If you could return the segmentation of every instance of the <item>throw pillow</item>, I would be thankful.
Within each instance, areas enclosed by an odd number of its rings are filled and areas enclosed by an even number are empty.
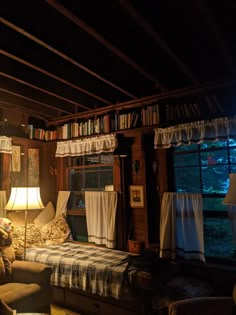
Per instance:
[[[46,246],[52,245],[56,245],[64,243],[68,238],[68,237],[71,233],[70,227],[69,226],[64,216],[65,215],[61,215],[56,218],[55,218],[41,228],[41,235],[44,242]]]
[[[33,223],[40,226],[44,225],[51,221],[55,216],[55,209],[51,201],[49,201],[46,206],[39,214],[34,220]]]
[[[41,236],[40,228],[37,225],[33,224],[27,224],[26,244],[26,248],[35,247],[41,247],[44,245]],[[12,245],[15,251],[22,249],[24,249],[25,239],[25,225],[18,225],[17,227],[16,225],[12,233],[13,237],[12,238]]]

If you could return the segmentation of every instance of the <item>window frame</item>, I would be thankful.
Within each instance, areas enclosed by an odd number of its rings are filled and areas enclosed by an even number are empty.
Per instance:
[[[230,145],[230,140],[222,141],[226,144],[222,146],[214,146],[214,144],[209,148],[202,148],[202,144],[196,144],[196,149],[179,151],[172,147],[170,151],[172,170],[173,181],[172,182],[173,187],[171,188],[175,191],[177,191],[176,179],[175,177],[177,166],[175,166],[175,156],[179,155],[192,154],[198,154],[198,165],[182,165],[178,167],[182,167],[180,168],[187,167],[197,167],[199,172],[200,182],[200,192],[203,198],[224,198],[225,193],[203,193],[203,181],[202,174],[204,166],[211,166],[208,164],[206,165],[202,164],[201,153],[206,152],[208,153],[226,150],[227,156],[227,161],[221,164],[216,165],[223,165],[228,167],[228,174],[230,174],[233,169],[235,173],[236,165],[236,161],[231,161],[230,151],[236,149],[236,143]],[[203,209],[203,218],[227,218],[228,216],[227,210],[216,210],[206,209],[208,210]],[[209,256],[205,258],[209,261],[221,261],[219,260],[235,261],[235,257],[224,257],[226,256],[218,257]]]

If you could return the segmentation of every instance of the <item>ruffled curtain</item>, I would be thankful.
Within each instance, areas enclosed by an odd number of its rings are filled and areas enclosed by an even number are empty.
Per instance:
[[[204,141],[209,141],[226,140],[230,138],[236,138],[236,118],[218,118],[208,121],[199,121],[190,123],[182,124],[165,128],[158,128],[154,129],[155,134],[154,139],[154,148],[169,148],[172,146],[188,145],[194,143],[198,144]]]
[[[85,200],[86,216],[88,236],[88,240],[98,245],[104,245],[109,248],[115,248],[116,244],[115,221],[116,216],[117,198],[117,192],[93,191],[85,191]]]
[[[0,136],[0,153],[3,153],[12,154],[12,138],[11,138],[4,136]]]
[[[117,146],[117,139],[115,134],[109,134],[111,135],[106,135],[86,138],[66,141],[61,141],[57,142],[56,157],[77,156],[89,155],[94,154],[99,154],[105,152],[113,152]]]
[[[185,193],[180,193],[164,192],[161,207],[160,230],[160,257],[174,259],[178,256],[187,259],[191,259],[205,261],[204,250],[203,225],[203,213],[202,196],[201,194]]]

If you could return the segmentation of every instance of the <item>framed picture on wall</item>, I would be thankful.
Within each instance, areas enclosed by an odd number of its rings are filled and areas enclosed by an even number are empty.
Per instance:
[[[133,208],[143,208],[144,206],[143,185],[132,185],[130,187],[129,185],[130,201],[130,206]]]

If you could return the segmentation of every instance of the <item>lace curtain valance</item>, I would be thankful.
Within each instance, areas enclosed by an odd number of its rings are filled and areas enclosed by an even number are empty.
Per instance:
[[[12,154],[12,138],[11,138],[4,136],[0,136],[0,153],[5,153]]]
[[[194,143],[200,143],[204,141],[209,141],[226,140],[230,138],[236,138],[236,118],[219,118],[208,121],[200,121],[173,126],[165,128],[157,128],[154,130],[155,134],[154,139],[154,148],[170,148],[171,146],[188,145]]]
[[[113,152],[114,150],[117,146],[117,140],[116,135],[112,134],[108,135],[106,135],[87,138],[74,140],[64,141],[57,142],[56,157],[77,156],[89,155],[94,154]]]

